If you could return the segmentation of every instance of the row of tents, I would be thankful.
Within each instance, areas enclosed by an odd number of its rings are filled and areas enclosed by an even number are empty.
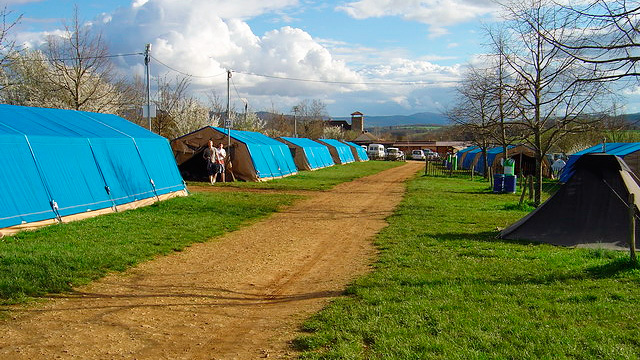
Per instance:
[[[71,220],[145,205],[164,198],[186,194],[186,189],[167,140],[118,116],[69,110],[37,108],[7,105],[0,105],[0,190],[0,235],[10,234],[25,228],[35,227],[66,220]]]
[[[305,138],[281,137],[275,139],[258,132],[242,131],[208,126],[173,140],[171,144],[177,164],[184,179],[198,181],[206,180],[206,161],[203,155],[209,140],[213,140],[214,144],[222,143],[226,147],[229,154],[231,172],[235,178],[246,181],[264,181],[297,174],[299,170],[314,170],[338,164],[345,164],[357,161],[369,161],[365,149],[351,142],[345,142],[332,139],[323,139],[313,140]]]
[[[637,174],[640,169],[640,143],[605,143],[590,147],[569,156],[565,167],[560,175],[559,179],[561,183],[566,183],[574,172],[573,167],[577,160],[584,155],[596,153],[605,153],[617,156],[624,160],[633,173]],[[526,145],[523,144],[519,145],[510,145],[507,149],[507,156],[515,161],[515,170],[516,174],[532,175],[535,173],[535,153],[533,149]],[[484,162],[482,159],[482,150],[477,146],[471,146],[457,152],[457,162],[459,167],[466,170],[474,169],[474,171],[481,174],[485,174]],[[487,160],[488,166],[494,174],[499,171],[503,156],[503,147],[500,146],[487,149]],[[543,157],[543,177],[551,177],[551,161],[549,157]]]
[[[507,148],[507,157],[515,160],[515,170],[516,174],[531,175],[535,173],[536,160],[535,159],[535,151],[527,145],[522,144],[520,145],[509,145]],[[487,170],[484,163],[481,148],[477,146],[472,146],[458,151],[456,155],[458,167],[465,170],[472,170],[483,175]],[[491,173],[495,174],[498,173],[504,157],[504,148],[501,146],[487,149],[487,167],[491,169]],[[551,162],[546,156],[543,160],[543,176],[547,177],[551,177]]]
[[[260,133],[232,130],[230,135],[224,128],[206,127],[177,139],[172,142],[116,115],[69,110],[28,107],[0,104],[0,180],[0,236],[30,228],[143,206],[170,197],[187,195],[187,189],[181,173],[207,176],[202,153],[210,138],[217,142],[230,143],[232,165],[235,175],[242,180],[259,181],[283,177],[294,174],[301,170],[312,170],[338,164],[368,160],[365,150],[356,144],[329,139],[314,141],[309,139],[289,138],[272,139]]]

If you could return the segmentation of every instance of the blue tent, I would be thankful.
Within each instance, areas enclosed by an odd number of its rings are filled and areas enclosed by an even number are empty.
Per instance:
[[[356,161],[355,160],[354,156],[349,146],[337,140],[333,139],[318,139],[317,141],[328,146],[330,152],[335,163],[338,164],[344,164]]]
[[[639,168],[640,143],[609,143],[596,145],[569,156],[568,160],[560,176],[559,182],[567,182],[574,172],[573,166],[582,155],[593,153],[601,153],[603,152],[608,154],[615,155],[623,159],[636,175]]]
[[[462,169],[470,169],[479,153],[481,153],[481,149],[477,146],[476,148],[469,150],[464,157],[462,163]]]
[[[335,165],[327,146],[306,138],[281,137],[279,139],[287,145],[290,149],[296,165],[299,170],[313,170]]]
[[[479,148],[476,146],[471,146],[469,147],[468,147],[458,151],[456,154],[458,161],[458,163],[461,167],[464,158],[469,151]]]
[[[46,220],[59,219],[63,217],[97,210],[113,208],[136,201],[185,190],[184,183],[178,171],[167,140],[115,115],[56,109],[37,108],[7,105],[0,105],[0,146],[3,155],[0,159],[0,190],[0,228]]]
[[[487,150],[487,164],[489,168],[493,167],[494,160],[496,159],[496,156],[502,154],[503,150],[503,146],[491,148]],[[475,171],[483,175],[485,171],[484,166],[484,162],[480,156],[475,167]],[[506,148],[509,150],[514,148],[516,146],[510,145]]]
[[[354,159],[357,161],[368,161],[369,159],[366,150],[360,146],[352,142],[346,141],[342,141],[346,144],[349,145],[354,153]]]
[[[258,132],[231,130],[231,140],[227,135],[227,129],[208,126],[173,140],[171,145],[179,167],[186,180],[204,180],[206,176],[206,166],[202,154],[210,138],[216,143],[222,142],[225,148],[229,142],[232,148],[226,149],[231,159],[231,169],[234,176],[246,181],[262,181],[297,174],[297,169],[288,146],[283,143]]]

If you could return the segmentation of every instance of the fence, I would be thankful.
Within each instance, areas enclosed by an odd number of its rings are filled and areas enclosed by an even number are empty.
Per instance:
[[[466,170],[460,169],[454,170],[450,163],[446,163],[440,160],[425,160],[425,176],[432,176],[455,177],[468,177],[472,179],[474,178],[474,166],[470,169]]]

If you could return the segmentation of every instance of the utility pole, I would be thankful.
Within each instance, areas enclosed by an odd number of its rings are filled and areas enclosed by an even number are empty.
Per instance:
[[[248,102],[247,100],[243,100],[244,102],[244,122],[246,125],[247,121],[248,107]]]
[[[147,100],[146,108],[147,112],[146,112],[149,131],[152,131],[151,117],[150,98],[150,73],[149,68],[150,56],[151,44],[147,42],[145,49],[145,57],[144,62],[145,60],[146,74],[146,88],[147,96],[146,100]]]
[[[228,149],[230,149],[230,132],[231,128],[230,107],[230,80],[232,76],[231,70],[227,69],[227,100],[226,119],[227,117],[225,124],[227,125],[228,137]]]
[[[297,118],[298,106],[294,106],[293,108],[294,116],[294,137],[296,138],[298,137],[297,132]]]

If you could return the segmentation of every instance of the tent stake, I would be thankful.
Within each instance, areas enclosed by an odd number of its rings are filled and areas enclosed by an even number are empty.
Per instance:
[[[636,211],[635,200],[635,194],[630,192],[628,200],[629,228],[629,241],[631,261],[632,265],[637,265],[636,246],[636,237],[635,239],[636,227],[635,215]]]

